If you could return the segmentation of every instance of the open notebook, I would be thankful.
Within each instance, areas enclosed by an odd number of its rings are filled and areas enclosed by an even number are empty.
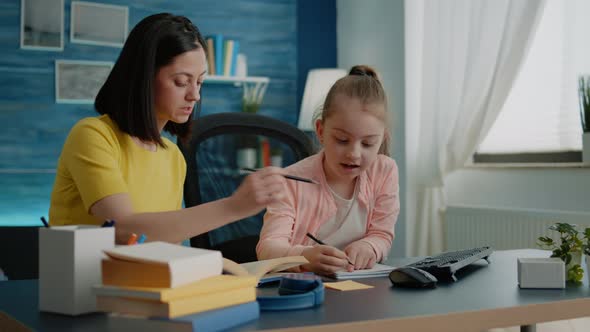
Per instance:
[[[377,264],[371,269],[356,270],[352,272],[342,271],[336,272],[333,277],[338,280],[354,279],[363,278],[368,278],[388,276],[389,274],[395,267],[382,264]]]

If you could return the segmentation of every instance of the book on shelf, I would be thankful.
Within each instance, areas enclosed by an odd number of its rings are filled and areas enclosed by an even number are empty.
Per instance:
[[[102,260],[102,281],[104,285],[172,288],[184,285],[209,277],[222,274],[223,260],[219,251],[188,247],[159,241],[129,246],[121,246],[103,251],[110,257]]]
[[[303,256],[287,256],[278,258],[256,261],[239,264],[227,259],[223,258],[223,270],[227,273],[238,276],[254,276],[258,282],[269,279],[274,279],[279,273],[298,266],[308,263],[308,260]]]
[[[225,290],[179,298],[165,302],[160,301],[129,297],[96,295],[97,306],[97,310],[101,311],[157,317],[172,318],[185,315],[223,308],[230,306],[256,301],[256,288],[251,286]]]
[[[213,40],[214,48],[215,66],[215,69],[216,75],[223,75],[223,54],[224,36],[220,34],[215,34],[210,36]]]
[[[236,70],[237,68],[237,59],[240,49],[240,44],[238,40],[234,40],[234,42],[231,59],[231,69],[230,76],[236,76],[237,72]]]
[[[109,315],[107,323],[109,331],[115,332],[140,331],[144,332],[167,331],[183,332],[206,331],[220,331],[235,327],[258,318],[260,313],[258,302],[255,301],[219,309],[193,314],[170,319],[115,313]]]
[[[182,286],[174,288],[138,287],[103,285],[97,285],[93,286],[94,295],[118,297],[125,297],[138,299],[153,300],[163,302],[169,302],[184,298],[221,292],[233,289],[248,288],[256,287],[257,283],[257,279],[253,276],[218,275],[204,279]]]
[[[234,44],[234,40],[228,39],[224,41],[223,58],[223,73],[221,73],[225,76],[230,76],[231,74],[231,69],[232,59]]]
[[[333,277],[338,280],[356,279],[363,278],[367,278],[388,276],[389,274],[395,267],[387,265],[381,264],[376,264],[373,268],[369,269],[355,270],[351,272],[345,271],[339,271],[334,274]]]
[[[207,36],[209,37],[206,37],[207,49],[207,55],[208,71],[209,75],[216,75],[215,57],[214,42],[213,38],[211,36]]]

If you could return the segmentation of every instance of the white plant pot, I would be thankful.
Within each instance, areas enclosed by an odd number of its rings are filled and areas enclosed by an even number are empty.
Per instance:
[[[282,167],[282,161],[283,163],[282,156],[283,155],[275,155],[271,156],[271,165],[274,166],[278,167]]]
[[[570,263],[565,266],[565,272],[566,280],[568,280],[568,272],[573,266],[577,264],[581,266],[582,262],[582,253],[580,252],[573,252],[572,254],[571,252],[572,258],[570,262]]]
[[[257,164],[257,149],[253,148],[242,148],[237,151],[237,166],[240,168],[256,168]]]
[[[590,132],[585,132],[584,134],[583,132],[582,143],[582,161],[585,163],[590,163]]]

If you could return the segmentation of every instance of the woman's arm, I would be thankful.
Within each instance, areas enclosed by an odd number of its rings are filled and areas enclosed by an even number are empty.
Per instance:
[[[282,169],[274,167],[268,167],[262,170],[247,176],[243,182],[231,197],[221,199],[189,208],[173,211],[142,213],[135,213],[132,208],[131,199],[127,193],[114,194],[101,199],[94,203],[90,209],[91,214],[101,219],[116,219],[116,243],[125,244],[132,233],[147,235],[148,240],[155,241],[178,242],[255,214],[262,210],[265,206],[283,198],[284,194],[285,180],[282,175]]]

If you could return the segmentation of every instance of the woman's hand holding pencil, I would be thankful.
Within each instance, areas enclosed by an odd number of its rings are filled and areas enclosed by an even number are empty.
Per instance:
[[[232,212],[237,215],[235,219],[241,219],[255,214],[273,202],[283,199],[286,193],[286,180],[284,176],[284,172],[282,168],[274,167],[265,167],[245,177],[242,183],[228,200],[231,200]]]
[[[283,174],[284,177],[288,179],[314,184],[318,184],[318,182],[317,182],[312,179],[304,178],[292,175],[287,174]],[[249,168],[243,168],[240,170],[247,172],[254,172],[258,171],[257,169]]]

